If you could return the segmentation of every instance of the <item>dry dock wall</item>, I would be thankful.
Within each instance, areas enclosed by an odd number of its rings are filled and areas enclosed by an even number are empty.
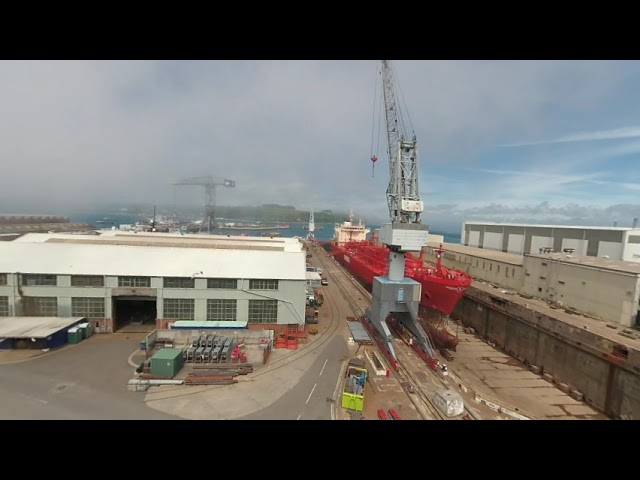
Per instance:
[[[576,325],[572,325],[481,289],[471,287],[452,315],[466,326],[474,328],[477,333],[526,364],[541,367],[541,373],[551,375],[555,384],[564,383],[582,394],[586,402],[613,418],[626,419],[640,419],[640,353],[632,348],[621,353],[616,343]]]

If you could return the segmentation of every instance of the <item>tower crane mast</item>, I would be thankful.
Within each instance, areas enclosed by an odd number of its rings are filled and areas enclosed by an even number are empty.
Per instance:
[[[177,186],[195,185],[204,187],[205,191],[205,204],[203,221],[200,230],[202,232],[211,233],[212,226],[215,229],[215,212],[216,186],[235,187],[236,182],[233,180],[217,178],[212,176],[202,176],[184,179],[173,183],[172,185]]]
[[[416,135],[412,132],[412,140],[408,139],[405,122],[397,98],[392,68],[389,61],[383,60],[381,64],[381,71],[386,123],[387,130],[389,169],[390,176],[387,191],[387,200],[391,222],[408,223],[420,223],[420,215],[423,210],[423,205],[420,200],[418,178],[418,151]]]

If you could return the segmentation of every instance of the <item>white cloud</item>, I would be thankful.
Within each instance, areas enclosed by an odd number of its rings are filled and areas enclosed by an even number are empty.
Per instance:
[[[109,61],[0,61],[0,163],[0,203],[5,208],[51,209],[60,211],[105,202],[124,201],[173,202],[172,180],[210,174],[237,180],[237,188],[219,191],[219,204],[279,203],[347,211],[350,207],[364,215],[388,216],[385,193],[388,175],[383,134],[375,178],[371,179],[371,133],[375,70],[373,61],[205,61],[201,62]],[[445,178],[436,184],[428,171],[433,165],[469,165],[491,146],[511,138],[547,135],[547,120],[558,113],[549,106],[568,112],[597,113],[626,77],[625,69],[606,62],[557,62],[397,61],[395,71],[420,143],[422,187],[426,203],[450,201],[440,193],[451,190],[473,202],[499,200],[522,201],[525,195],[517,188],[502,190]],[[202,202],[202,190],[185,188],[176,194],[178,204]],[[536,187],[540,194],[568,183],[557,178]]]
[[[515,147],[565,143],[594,141],[627,139],[640,137],[640,126],[628,127],[610,130],[587,132],[583,132],[564,136],[549,140],[536,141],[530,142],[521,142],[499,145],[502,147]]]

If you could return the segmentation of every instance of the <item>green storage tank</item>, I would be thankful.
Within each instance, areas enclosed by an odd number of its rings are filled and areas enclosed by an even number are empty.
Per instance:
[[[75,327],[73,327],[68,330],[68,343],[71,344],[75,344],[79,343],[82,339],[82,332],[79,328]]]
[[[180,348],[162,348],[151,357],[151,375],[155,377],[171,379],[174,378],[183,366],[183,350]]]

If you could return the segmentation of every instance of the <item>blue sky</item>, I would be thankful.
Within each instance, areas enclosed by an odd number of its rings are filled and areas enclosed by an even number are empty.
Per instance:
[[[176,190],[169,184],[181,178],[206,175],[236,179],[236,188],[218,192],[217,203],[227,205],[289,204],[302,209],[353,211],[372,224],[387,219],[386,192],[388,173],[384,135],[371,135],[380,124],[375,109],[377,61],[241,61],[0,61],[0,164],[0,202],[4,211],[65,212],[118,201],[189,205],[202,203],[204,193],[193,187]],[[419,144],[420,189],[426,205],[424,221],[433,227],[457,232],[464,220],[506,221],[606,225],[616,221],[623,227],[640,215],[638,159],[640,152],[640,63],[636,61],[413,61],[393,61],[397,82]],[[374,152],[379,158],[372,177],[370,157]]]

